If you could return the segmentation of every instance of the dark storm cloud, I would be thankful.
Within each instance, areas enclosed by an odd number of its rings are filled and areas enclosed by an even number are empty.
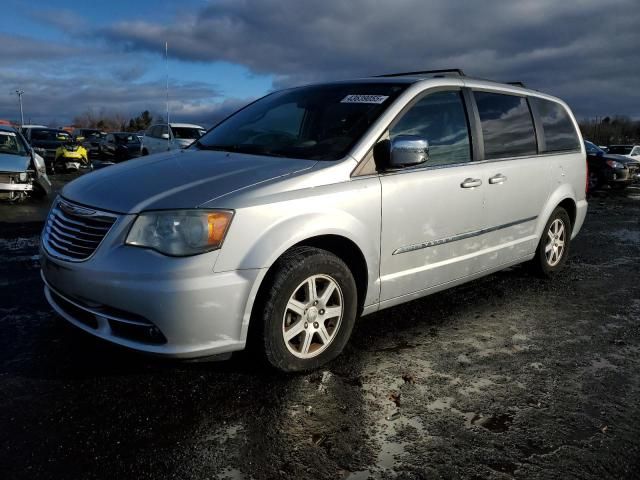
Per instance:
[[[424,68],[459,67],[475,75],[503,80],[523,80],[532,86],[562,96],[582,115],[609,113],[640,115],[640,94],[637,88],[640,65],[638,50],[640,43],[640,5],[637,0],[580,0],[568,2],[553,0],[518,1],[487,0],[483,1],[427,1],[419,0],[381,1],[367,0],[308,2],[273,0],[255,2],[232,0],[211,1],[195,14],[180,14],[170,26],[146,21],[120,22],[102,29],[98,35],[127,49],[159,52],[167,39],[173,56],[190,61],[225,61],[245,65],[255,72],[275,74],[276,87],[318,80]]]
[[[58,60],[63,57],[68,57],[83,53],[83,49],[76,46],[36,40],[28,37],[17,35],[11,35],[0,33],[0,43],[1,47],[0,58],[0,66],[4,67],[18,62],[32,60]]]

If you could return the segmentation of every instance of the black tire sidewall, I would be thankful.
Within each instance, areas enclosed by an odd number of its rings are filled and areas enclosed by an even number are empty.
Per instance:
[[[550,277],[554,276],[557,272],[561,270],[565,264],[569,255],[572,231],[572,227],[569,215],[565,209],[561,207],[556,207],[546,224],[543,230],[536,254],[535,262],[540,272],[543,276]],[[563,223],[566,231],[565,238],[565,247],[560,262],[554,266],[550,266],[546,259],[545,248],[547,241],[547,233],[551,225],[556,219],[560,219]]]
[[[316,369],[339,355],[348,341],[355,322],[358,302],[356,285],[352,274],[344,262],[329,252],[314,248],[309,248],[284,258],[277,266],[263,303],[262,327],[264,354],[271,365],[280,370],[291,372]],[[321,274],[328,275],[337,282],[342,292],[344,309],[343,316],[337,335],[327,349],[317,356],[309,359],[300,359],[289,352],[282,336],[282,324],[286,306],[295,289],[307,278]]]

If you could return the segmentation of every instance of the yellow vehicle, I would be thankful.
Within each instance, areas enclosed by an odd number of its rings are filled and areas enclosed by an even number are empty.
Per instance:
[[[55,153],[55,157],[51,170],[60,172],[77,171],[81,168],[93,168],[88,158],[87,151],[80,142],[84,139],[78,136],[75,140],[71,137],[67,138],[59,138],[62,140],[66,139],[67,141],[59,146]]]

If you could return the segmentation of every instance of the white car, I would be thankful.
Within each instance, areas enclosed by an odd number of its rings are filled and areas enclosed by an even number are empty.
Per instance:
[[[632,159],[640,161],[640,145],[610,145],[608,151],[608,153],[612,154],[621,155],[628,157]]]
[[[178,149],[186,148],[203,135],[206,130],[199,125],[182,123],[171,123],[169,124],[159,124],[151,125],[146,131],[142,141],[142,154],[147,155]]]

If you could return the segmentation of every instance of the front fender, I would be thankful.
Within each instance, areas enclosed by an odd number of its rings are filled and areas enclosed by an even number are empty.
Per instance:
[[[225,242],[225,246],[215,266],[215,272],[238,269],[250,269],[259,268],[260,272],[248,296],[241,328],[241,341],[246,339],[254,303],[260,287],[266,276],[269,269],[281,255],[293,246],[311,238],[326,235],[334,235],[346,238],[355,244],[361,250],[367,264],[368,278],[367,292],[364,302],[364,306],[375,304],[379,301],[379,215],[376,225],[368,225],[349,214],[335,210],[331,211],[300,213],[274,223],[264,230],[255,229],[258,234],[251,238],[251,245],[244,254],[234,259],[234,255],[228,255],[229,237]],[[373,228],[376,234],[371,234]]]

